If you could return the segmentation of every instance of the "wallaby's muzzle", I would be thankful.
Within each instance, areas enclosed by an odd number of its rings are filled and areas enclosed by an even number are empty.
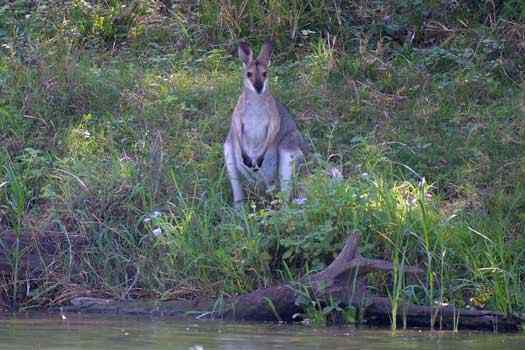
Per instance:
[[[257,93],[259,94],[263,91],[264,85],[262,81],[256,80],[255,84],[254,82],[254,87]]]

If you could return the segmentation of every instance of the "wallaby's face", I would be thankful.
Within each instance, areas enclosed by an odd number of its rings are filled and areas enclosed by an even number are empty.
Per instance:
[[[241,42],[239,48],[239,57],[243,63],[244,69],[244,83],[246,87],[260,95],[267,91],[268,81],[268,68],[270,64],[271,53],[272,51],[272,44],[268,40],[263,46],[259,55],[256,59],[254,59],[252,50],[245,42]]]

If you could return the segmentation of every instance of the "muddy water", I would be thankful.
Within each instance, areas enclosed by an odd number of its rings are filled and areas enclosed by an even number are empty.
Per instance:
[[[388,330],[376,330],[343,328],[333,329],[318,329],[300,326],[235,324],[216,322],[191,322],[160,320],[104,317],[75,317],[69,316],[64,320],[58,315],[31,317],[17,315],[16,317],[4,317],[0,319],[0,349],[97,349],[122,349],[133,350],[138,349],[237,350],[284,349],[290,350],[323,349],[335,350],[342,349],[413,349],[424,350],[428,349],[451,350],[464,349],[489,350],[525,350],[525,333],[509,335],[486,333],[435,333],[411,331],[392,336]]]

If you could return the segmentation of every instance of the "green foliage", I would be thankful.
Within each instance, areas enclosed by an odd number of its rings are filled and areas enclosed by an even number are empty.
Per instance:
[[[72,5],[70,14],[72,28],[77,31],[86,40],[93,38],[100,38],[107,43],[126,40],[129,34],[137,34],[140,30],[136,19],[140,16],[146,14],[146,7],[142,1],[128,1],[114,0],[93,5],[84,0],[75,0]]]
[[[390,275],[371,275],[370,286],[393,300],[393,319],[402,313],[402,303],[470,305],[510,312],[523,312],[525,167],[522,144],[524,134],[523,61],[520,43],[520,12],[507,12],[513,1],[497,2],[495,23],[490,2],[468,2],[446,10],[441,1],[398,1],[394,7],[380,1],[363,4],[341,1],[205,1],[176,4],[168,17],[161,15],[152,1],[71,2],[65,9],[16,1],[0,7],[0,87],[0,227],[5,251],[12,251],[12,275],[2,294],[9,304],[25,306],[65,302],[74,295],[99,294],[120,298],[153,297],[165,299],[203,295],[226,296],[272,285],[284,270],[291,281],[329,265],[352,229],[363,232],[363,254],[393,261],[396,270]],[[249,38],[257,45],[273,34],[277,44],[272,71],[272,91],[296,113],[298,125],[316,149],[300,182],[306,203],[283,205],[277,197],[250,193],[245,212],[234,213],[223,165],[222,145],[239,91],[239,62],[230,53],[236,39]],[[13,232],[22,240],[33,236],[36,242],[56,241],[53,254],[36,245],[45,260],[38,277],[26,282],[19,263],[30,252],[6,243]],[[310,296],[306,286],[295,286],[311,323],[324,324],[337,315],[356,322],[356,310],[342,310],[338,304],[323,305]],[[416,264],[426,269],[423,280],[413,281],[403,274],[403,266]],[[428,27],[439,20],[446,27]],[[413,39],[407,39],[407,31],[416,31]],[[46,253],[55,263],[45,264]]]
[[[274,1],[262,2],[250,0],[246,1],[204,1],[200,2],[198,11],[201,13],[200,22],[214,40],[223,41],[229,39],[238,39],[244,37],[257,37],[261,40],[265,37],[272,36],[280,41],[293,40],[302,40],[313,33],[320,33],[327,31],[336,34],[345,35],[345,29],[346,20],[343,16],[347,15],[352,6],[350,2],[318,0],[312,1]]]

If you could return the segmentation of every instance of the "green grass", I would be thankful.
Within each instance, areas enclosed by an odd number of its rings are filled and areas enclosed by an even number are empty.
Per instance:
[[[380,294],[389,295],[402,314],[402,303],[471,305],[509,312],[524,312],[525,190],[523,56],[519,56],[520,19],[502,12],[498,23],[485,25],[485,9],[451,10],[445,39],[421,25],[424,9],[434,8],[437,22],[445,12],[424,0],[414,7],[383,8],[395,21],[379,26],[376,4],[365,7],[328,2],[272,2],[272,9],[249,2],[248,11],[216,23],[218,11],[237,10],[219,2],[199,2],[197,18],[189,15],[190,8],[178,7],[171,17],[160,17],[150,2],[145,2],[123,28],[112,24],[123,9],[118,1],[87,8],[80,0],[67,9],[65,22],[62,9],[32,7],[21,1],[0,8],[0,174],[0,243],[12,270],[0,280],[3,307],[25,308],[66,302],[75,295],[103,295],[118,298],[154,297],[162,299],[233,295],[273,284],[284,270],[297,277],[325,267],[339,251],[347,234],[356,229],[363,233],[363,254],[392,260],[398,268],[391,277],[378,274],[369,281]],[[282,206],[276,198],[250,195],[246,212],[240,216],[232,210],[230,190],[223,166],[222,143],[228,130],[230,116],[241,89],[239,61],[230,53],[239,37],[248,37],[258,44],[273,31],[277,45],[272,70],[272,91],[293,110],[300,128],[315,149],[302,182],[308,200],[304,206]],[[426,269],[422,281],[412,281],[402,274],[402,266],[418,264]],[[396,25],[418,32],[413,45],[396,40]],[[39,272],[31,276],[20,263],[24,256],[38,257]],[[340,182],[326,175],[335,165],[345,176]],[[318,318],[324,317],[320,306],[310,311]],[[29,242],[28,250],[20,251],[20,242]],[[250,31],[249,22],[259,30]]]

